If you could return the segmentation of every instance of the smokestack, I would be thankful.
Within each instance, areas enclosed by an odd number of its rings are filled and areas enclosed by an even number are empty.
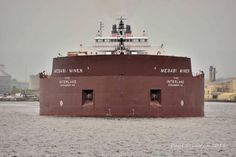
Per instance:
[[[212,74],[213,72],[213,81],[216,81],[216,68],[214,66],[213,70]]]
[[[210,66],[209,71],[209,81],[212,82],[216,80],[216,68],[214,66]]]
[[[117,26],[115,23],[113,26],[112,24],[112,36],[117,36],[118,35]]]

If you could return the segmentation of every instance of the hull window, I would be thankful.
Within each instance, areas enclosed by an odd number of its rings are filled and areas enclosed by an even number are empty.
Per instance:
[[[161,107],[161,90],[159,89],[151,89],[150,92],[150,105],[155,108]]]
[[[161,90],[159,89],[151,89],[150,92],[150,100],[153,101],[159,101],[157,102],[161,103]]]
[[[94,104],[94,95],[93,90],[89,89],[84,89],[86,90],[82,90],[82,108],[85,109],[85,108],[90,109],[88,108],[92,109]]]

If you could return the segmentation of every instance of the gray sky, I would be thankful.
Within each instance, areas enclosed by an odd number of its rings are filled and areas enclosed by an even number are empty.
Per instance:
[[[139,35],[145,29],[150,39],[151,45],[157,45],[164,44],[167,55],[185,56],[191,57],[193,71],[204,70],[208,78],[208,67],[213,64],[217,70],[217,77],[229,77],[236,76],[236,0],[115,0],[16,0],[0,0],[0,63],[5,64],[7,72],[20,81],[25,81],[26,75],[35,74],[43,70],[51,71],[53,57],[57,56],[58,52],[65,55],[67,51],[78,50],[80,43],[87,46],[91,46],[94,42],[93,39],[99,27],[99,21],[103,21],[105,25],[104,32],[108,35],[111,30],[111,25],[117,21],[114,19],[122,15],[128,18],[127,23],[131,24],[134,35]]]

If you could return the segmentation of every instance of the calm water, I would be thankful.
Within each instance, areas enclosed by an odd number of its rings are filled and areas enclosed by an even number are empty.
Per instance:
[[[19,102],[14,103],[10,102],[0,102],[0,156],[141,156],[211,156],[236,156],[236,103],[205,103],[205,117],[193,118],[101,118],[58,117],[39,116],[39,103]]]

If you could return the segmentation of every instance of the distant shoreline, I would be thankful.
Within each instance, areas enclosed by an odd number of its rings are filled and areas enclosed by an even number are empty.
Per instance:
[[[214,100],[203,100],[206,102],[222,102],[235,103],[236,101],[236,100],[216,100],[212,99]]]

